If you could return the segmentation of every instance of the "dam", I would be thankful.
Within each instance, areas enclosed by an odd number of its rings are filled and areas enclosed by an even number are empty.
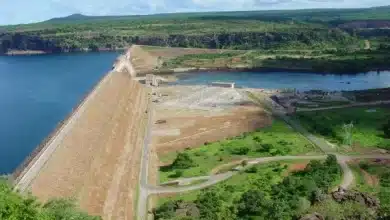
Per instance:
[[[16,188],[23,192],[30,192],[42,201],[47,201],[52,198],[62,197],[74,198],[82,209],[93,215],[98,215],[105,219],[133,219],[139,173],[139,166],[141,162],[142,148],[148,123],[149,89],[132,78],[137,74],[133,67],[130,54],[137,48],[132,47],[127,53],[119,57],[113,68],[98,84],[67,120],[61,125],[30,160],[14,176],[16,184]]]

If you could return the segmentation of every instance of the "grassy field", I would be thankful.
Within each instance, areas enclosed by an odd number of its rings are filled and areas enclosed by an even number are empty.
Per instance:
[[[230,139],[208,144],[194,149],[190,149],[185,151],[196,164],[197,165],[188,169],[184,169],[181,177],[189,177],[207,175],[216,167],[234,161],[238,161],[247,158],[265,157],[269,156],[284,155],[301,155],[319,152],[316,148],[302,136],[293,130],[282,121],[277,120],[273,122],[272,126],[255,132],[243,134],[241,136]],[[165,182],[172,179],[176,179],[178,175],[175,175],[177,169],[174,169],[170,166],[160,168],[160,182]],[[160,156],[160,160],[169,165],[176,158],[177,152],[174,152]]]
[[[390,149],[390,140],[385,138],[384,139],[384,134],[381,128],[386,123],[390,116],[390,108],[383,106],[381,107],[359,107],[340,109],[320,111],[310,112],[305,112],[297,113],[296,117],[309,132],[323,136],[332,142],[343,145],[345,133],[342,126],[345,124],[353,123],[352,136],[352,142],[354,147],[375,147],[379,148]]]
[[[278,183],[282,180],[284,176],[288,174],[287,166],[293,163],[291,162],[272,162],[272,163],[256,165],[254,166],[258,169],[257,173],[240,172],[239,174],[235,175],[231,178],[222,183],[220,183],[213,187],[219,188],[220,187],[226,189],[230,187],[234,186],[235,190],[234,192],[230,192],[231,197],[228,201],[233,201],[239,197],[245,191],[250,189],[253,182],[261,180],[264,181],[264,187],[269,190],[271,186]],[[158,206],[168,201],[180,200],[187,201],[194,201],[202,190],[198,190],[186,193],[180,193],[176,195],[167,197],[161,197],[158,202]]]

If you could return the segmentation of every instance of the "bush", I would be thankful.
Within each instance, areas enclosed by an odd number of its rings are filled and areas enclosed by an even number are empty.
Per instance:
[[[271,144],[261,144],[259,150],[258,148],[258,152],[268,152],[275,147]]]
[[[184,152],[180,153],[179,152],[176,158],[172,164],[171,167],[177,169],[186,169],[197,166],[196,165],[196,164],[191,158],[188,153]]]
[[[239,155],[247,155],[245,154],[249,153],[250,149],[247,147],[241,147],[237,148],[231,148],[230,150],[232,154]]]
[[[245,170],[245,172],[250,173],[257,173],[258,172],[258,168],[255,166],[253,166]]]
[[[389,138],[390,140],[390,119],[383,127],[382,129],[384,133],[385,138]]]
[[[11,186],[4,180],[0,179],[0,219],[9,220],[55,220],[97,220],[101,219],[100,217],[90,216],[86,213],[80,211],[72,200],[60,199],[51,200],[47,203],[43,205],[41,204],[34,198],[29,195],[27,196],[23,196],[13,190]]]

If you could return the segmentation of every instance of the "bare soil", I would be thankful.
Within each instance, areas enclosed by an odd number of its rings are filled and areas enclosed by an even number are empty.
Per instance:
[[[271,124],[271,118],[264,110],[255,105],[239,94],[236,90],[223,88],[199,86],[171,86],[158,88],[153,92],[154,98],[159,100],[156,106],[154,133],[156,151],[160,154],[201,146],[207,142],[213,142],[231,137],[237,136],[243,133],[257,130]],[[162,121],[165,123],[157,123],[157,121]]]
[[[303,163],[299,163],[291,164],[288,168],[288,172],[290,173],[298,171],[300,171],[304,170],[307,166],[309,162],[305,162]]]
[[[31,184],[31,192],[42,201],[57,197],[72,197],[78,200],[81,208],[92,214],[101,216],[105,219],[134,219],[134,204],[138,182],[141,153],[147,120],[145,112],[148,105],[148,90],[137,82],[132,80],[127,74],[113,72],[108,75],[109,79],[99,88],[99,92],[88,105],[86,110],[73,127],[65,136],[61,143]]]
[[[247,109],[244,107],[237,107],[237,108],[222,115],[215,116],[207,114],[207,112],[199,112],[199,114],[183,116],[182,115],[169,117],[171,111],[176,111],[174,110],[161,110],[158,115],[160,120],[167,120],[166,124],[157,125],[156,128],[161,130],[168,129],[180,129],[180,136],[160,136],[156,145],[158,153],[163,153],[201,146],[206,142],[213,142],[231,137],[237,136],[245,132],[255,131],[255,130],[271,124],[271,120],[267,114],[263,110],[257,109]]]
[[[364,177],[366,183],[371,186],[378,186],[379,184],[379,178],[377,176],[369,174],[369,173],[362,169],[361,170],[361,171]]]

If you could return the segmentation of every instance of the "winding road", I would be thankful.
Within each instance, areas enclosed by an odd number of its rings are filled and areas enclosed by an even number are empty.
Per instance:
[[[326,159],[327,155],[331,154],[335,155],[342,170],[343,176],[342,181],[339,186],[345,189],[349,188],[353,184],[354,178],[353,173],[347,163],[349,161],[356,159],[390,159],[390,154],[384,154],[360,155],[353,156],[349,155],[340,155],[335,148],[322,138],[314,136],[305,129],[297,122],[288,116],[282,108],[270,100],[271,106],[269,106],[274,116],[282,119],[294,129],[301,134],[308,140],[323,151],[324,154],[312,156],[285,156],[267,157],[252,159],[248,159],[248,166],[278,161],[293,160],[321,160]],[[221,174],[191,178],[183,178],[176,181],[181,182],[190,183],[194,181],[202,179],[207,181],[194,185],[177,187],[165,186],[153,186],[148,184],[147,179],[148,175],[149,149],[151,134],[153,111],[151,108],[149,111],[149,124],[147,134],[144,143],[140,177],[140,188],[138,201],[137,216],[137,220],[143,220],[147,219],[147,206],[149,196],[155,194],[165,194],[186,192],[205,188],[211,186],[228,179],[239,172],[235,171],[231,171]],[[379,102],[371,103],[371,105],[385,104],[390,103],[390,101],[386,101],[384,102]],[[317,110],[333,109],[331,108],[322,108]],[[351,105],[341,107],[341,108],[352,107]],[[256,99],[251,101],[257,103]],[[240,94],[244,94],[243,92],[239,92]]]

